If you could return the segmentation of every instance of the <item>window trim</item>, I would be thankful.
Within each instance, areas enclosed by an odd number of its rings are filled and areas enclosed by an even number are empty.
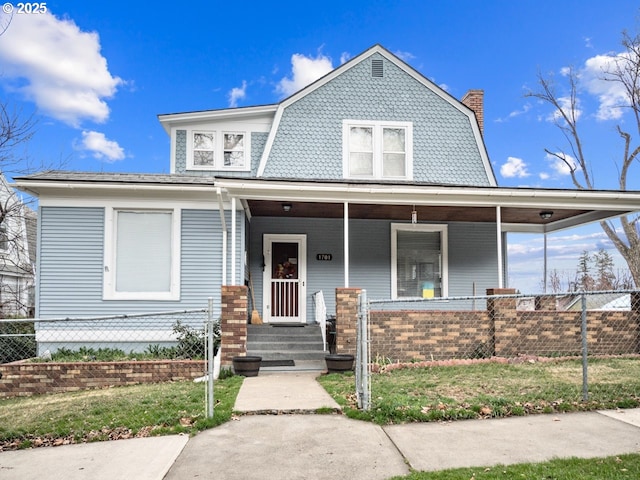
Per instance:
[[[413,122],[350,120],[343,120],[342,144],[343,150],[343,177],[357,179],[392,180],[413,180]],[[365,175],[351,175],[349,166],[350,154],[349,144],[351,127],[371,127],[373,131],[373,173],[371,176]],[[403,128],[405,131],[405,176],[383,176],[383,128]]]
[[[440,298],[444,298],[448,296],[448,224],[422,224],[400,223],[391,223],[391,291],[392,299],[401,301],[403,297],[398,297],[397,270],[397,232],[402,231],[436,232],[440,232],[441,252],[441,283],[442,293]]]
[[[190,142],[189,149],[189,156],[188,156],[190,165],[188,167],[189,169],[196,170],[215,170],[215,168],[218,156],[217,150],[218,136],[216,131],[206,130],[191,130],[189,138]],[[196,134],[213,134],[213,149],[211,150],[197,149],[204,151],[213,151],[213,166],[203,165],[195,165],[194,161],[195,153],[195,143],[194,138]]]
[[[191,171],[251,171],[251,132],[231,129],[204,129],[195,129],[187,130],[187,159],[186,170]],[[232,166],[228,167],[224,165],[224,140],[225,134],[244,135],[244,164],[242,167]],[[214,146],[213,150],[214,156],[214,164],[210,166],[194,164],[194,136],[198,133],[206,133],[214,135]]]
[[[146,208],[119,206],[105,207],[104,255],[103,292],[103,300],[143,300],[166,301],[180,301],[180,275],[181,229],[181,210],[177,208]],[[171,213],[171,256],[170,287],[169,291],[151,292],[122,292],[116,290],[117,216],[118,212],[153,213]]]

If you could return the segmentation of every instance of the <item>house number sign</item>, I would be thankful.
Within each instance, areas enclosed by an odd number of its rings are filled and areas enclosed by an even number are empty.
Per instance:
[[[332,259],[332,254],[324,253],[320,253],[316,255],[316,259],[319,261],[331,261]]]

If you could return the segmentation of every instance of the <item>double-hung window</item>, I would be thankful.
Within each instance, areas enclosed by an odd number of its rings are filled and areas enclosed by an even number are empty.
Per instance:
[[[250,168],[250,148],[246,132],[192,130],[190,140],[191,150],[188,159],[187,169],[192,170],[246,170]]]
[[[393,298],[401,298],[420,297],[424,298],[443,297],[447,296],[448,284],[447,225],[440,225],[391,224],[392,263],[391,268]]]
[[[197,131],[193,133],[193,150],[192,163],[194,168],[210,169],[215,167],[215,138],[216,140],[215,132],[201,132]]]
[[[158,300],[179,300],[179,255],[180,249],[179,224],[180,210],[140,210],[110,208],[107,213],[107,227],[105,244],[105,299]]]
[[[344,120],[343,125],[343,169],[345,178],[396,179],[408,180],[412,178],[412,122],[371,122],[351,120]]]

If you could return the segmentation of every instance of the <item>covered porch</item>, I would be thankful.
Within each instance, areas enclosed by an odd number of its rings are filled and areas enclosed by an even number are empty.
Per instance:
[[[506,288],[506,233],[512,232],[545,234],[619,216],[640,210],[640,194],[636,192],[563,190],[489,187],[467,187],[420,184],[403,185],[388,183],[261,179],[217,178],[216,183],[221,201],[245,213],[247,242],[246,272],[235,271],[233,267],[244,252],[231,249],[231,275],[225,275],[223,283],[229,285],[252,284],[256,308],[266,323],[282,321],[309,323],[313,322],[313,294],[320,290],[331,292],[337,287],[357,286],[375,290],[377,298],[394,298],[420,296],[415,289],[406,289],[397,278],[401,273],[393,264],[396,254],[391,236],[394,230],[424,231],[441,231],[439,266],[433,267],[442,283],[441,289],[435,288],[435,296],[482,294],[488,288]],[[474,266],[479,272],[466,272],[459,258],[470,249],[475,250],[485,263]],[[238,226],[233,222],[229,234],[233,240],[238,234]],[[478,276],[478,281],[469,280],[462,286],[460,278]],[[336,311],[329,294],[327,300],[330,313]],[[475,235],[474,243],[464,242],[471,235]],[[276,298],[284,299],[282,305],[275,305]]]
[[[245,272],[235,271],[224,277],[228,288],[247,285],[253,288],[254,303],[249,303],[242,322],[246,327],[252,309],[257,309],[264,323],[293,322],[312,324],[316,321],[314,294],[323,290],[327,305],[327,312],[339,316],[336,289],[366,288],[376,298],[402,299],[421,295],[400,289],[400,272],[393,237],[394,231],[431,231],[439,224],[449,236],[441,236],[442,262],[436,273],[442,283],[441,288],[424,294],[437,296],[483,295],[488,289],[506,289],[506,232],[549,233],[619,216],[640,210],[640,194],[636,192],[563,190],[485,187],[464,187],[420,184],[400,185],[391,183],[300,181],[269,179],[216,178],[220,201],[245,214],[246,220],[247,251]],[[285,251],[284,259],[296,267],[278,278],[279,267],[291,268],[277,259],[276,249],[295,243],[293,253]],[[232,251],[232,266],[244,252]],[[231,225],[230,237],[238,236],[237,225]],[[247,303],[251,298],[251,291],[246,289]]]

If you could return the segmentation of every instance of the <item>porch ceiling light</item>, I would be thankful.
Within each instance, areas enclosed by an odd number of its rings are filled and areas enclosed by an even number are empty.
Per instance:
[[[290,203],[285,203],[281,205],[283,206],[282,207],[284,212],[289,212],[291,210],[292,206]]]
[[[552,217],[553,213],[553,211],[542,211],[538,214],[540,215],[541,219],[546,220],[550,219]]]

